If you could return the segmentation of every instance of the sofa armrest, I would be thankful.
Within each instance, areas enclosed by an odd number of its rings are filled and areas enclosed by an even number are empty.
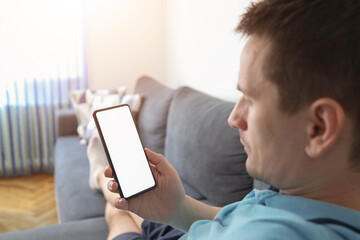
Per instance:
[[[77,133],[77,121],[76,117],[75,112],[73,109],[58,109],[55,114],[56,122],[56,127],[57,135],[58,137],[72,135],[76,135]]]

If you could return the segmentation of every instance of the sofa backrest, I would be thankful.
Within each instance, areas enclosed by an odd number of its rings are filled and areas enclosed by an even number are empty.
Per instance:
[[[240,141],[238,131],[228,126],[227,119],[235,103],[227,102],[199,92],[187,87],[180,88],[175,90],[169,88],[146,76],[138,79],[135,89],[135,93],[141,93],[143,97],[143,103],[138,115],[137,124],[144,147],[147,147],[156,152],[163,154],[177,170],[183,182],[186,192],[191,196],[212,205],[222,206],[242,199],[253,187],[253,180],[247,173],[245,167],[246,154]]]
[[[171,102],[167,123],[164,155],[177,170],[183,182],[191,187],[191,190],[196,192],[197,198],[204,199],[215,205],[221,206],[241,200],[244,196],[252,190],[253,184],[253,180],[247,173],[245,167],[246,154],[241,143],[238,130],[231,128],[228,124],[227,120],[235,104],[218,99],[199,92],[187,87],[176,89]]]
[[[164,153],[164,146],[166,131],[166,126],[169,108],[172,98],[174,91],[151,78],[146,76],[142,76],[144,77],[139,78],[136,84],[135,91],[136,93],[140,93],[142,96],[142,104],[139,112],[137,118],[137,124],[139,132],[143,145],[148,148],[158,153]]]

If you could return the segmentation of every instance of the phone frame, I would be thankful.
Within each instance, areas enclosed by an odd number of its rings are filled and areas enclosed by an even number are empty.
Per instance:
[[[107,160],[109,164],[112,169],[114,178],[118,185],[119,193],[121,197],[126,199],[127,200],[138,196],[156,188],[157,184],[157,183],[152,170],[148,159],[142,142],[136,126],[130,106],[127,104],[120,104],[122,105],[118,105],[110,107],[99,109],[94,111],[92,115],[95,122],[96,127],[99,133],[100,138],[105,152],[107,157]],[[132,195],[128,197],[124,197],[120,184],[117,177],[117,174],[114,167],[108,150],[107,145],[105,140],[97,117],[96,114],[103,111],[107,111],[115,108],[119,108],[121,107],[126,107],[129,109],[132,121],[135,126],[136,130],[136,132],[140,141],[150,171],[154,180],[154,185],[151,187]]]

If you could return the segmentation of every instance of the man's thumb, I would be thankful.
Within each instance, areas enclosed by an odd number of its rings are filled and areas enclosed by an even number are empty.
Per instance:
[[[148,159],[151,164],[155,166],[156,169],[160,172],[166,172],[166,170],[168,167],[168,163],[164,156],[161,154],[156,153],[147,148],[145,148],[145,151]]]

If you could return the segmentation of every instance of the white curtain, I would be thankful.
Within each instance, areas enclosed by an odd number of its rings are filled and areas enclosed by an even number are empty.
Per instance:
[[[0,176],[9,176],[24,175],[39,172],[53,172],[53,146],[56,138],[55,133],[55,123],[54,114],[57,109],[71,107],[68,95],[70,90],[87,88],[85,57],[83,14],[82,0],[0,0]]]

